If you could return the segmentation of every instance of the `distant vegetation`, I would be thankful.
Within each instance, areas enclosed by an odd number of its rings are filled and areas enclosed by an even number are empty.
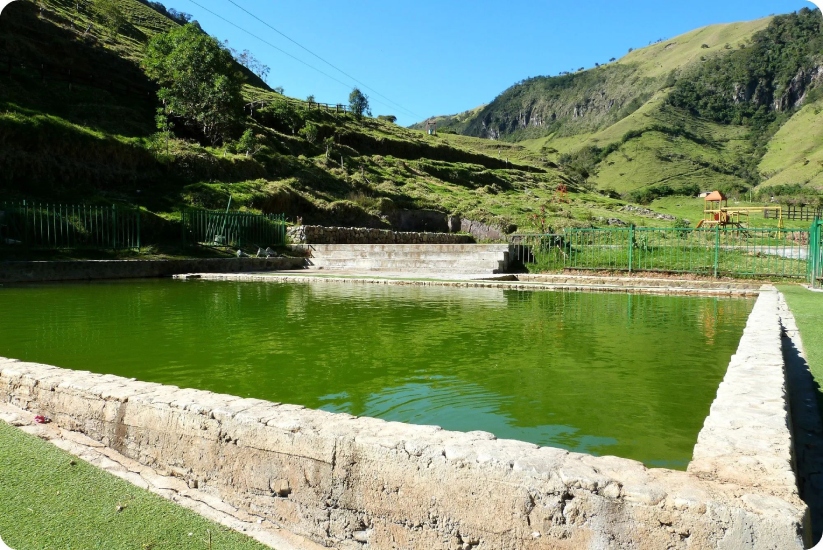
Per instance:
[[[0,200],[34,199],[47,201],[139,204],[171,221],[184,205],[224,209],[231,195],[233,207],[303,218],[304,222],[396,228],[408,209],[456,215],[509,230],[530,228],[533,214],[554,201],[558,184],[567,185],[572,202],[549,210],[550,227],[587,226],[617,215],[628,221],[643,222],[639,216],[613,212],[622,205],[614,199],[587,192],[550,163],[535,158],[522,149],[488,150],[487,141],[446,134],[434,136],[398,127],[393,114],[371,119],[368,96],[355,89],[349,102],[353,114],[286,96],[281,89],[268,87],[263,80],[269,73],[250,51],[239,52],[209,36],[187,14],[134,0],[100,0],[101,4],[42,0],[41,4],[23,0],[7,7],[0,22],[0,56],[15,55],[11,78],[0,78]],[[120,15],[104,18],[102,5]]]
[[[523,145],[537,159],[560,166],[569,179],[586,188],[637,202],[647,202],[666,195],[718,189],[737,197],[760,185],[784,185],[786,189],[804,189],[803,194],[815,197],[823,188],[823,130],[817,130],[823,121],[823,19],[817,10],[803,9],[798,12],[749,23],[713,26],[670,39],[660,39],[647,48],[631,49],[628,56],[586,71],[562,72],[561,76],[528,78],[507,89],[486,106],[459,115],[436,117],[439,133],[457,133]]]
[[[747,125],[761,131],[777,119],[778,113],[789,111],[807,94],[817,71],[823,66],[823,19],[818,11],[803,9],[797,13],[774,18],[767,28],[753,36],[751,43],[726,55],[712,58],[683,75],[677,82],[669,97],[670,104],[686,109],[694,115],[725,124]]]
[[[162,3],[149,0],[137,0],[150,7],[159,13],[174,21],[180,25],[185,25],[192,21],[192,16],[187,13],[179,11],[173,8],[166,8]]]
[[[700,64],[699,55],[728,56],[738,49],[726,50],[723,43],[746,43],[767,21],[696,32],[635,52],[606,66],[557,79],[533,78],[501,95],[494,103],[451,117],[437,117],[437,136],[399,127],[393,115],[371,116],[367,95],[353,89],[348,112],[285,96],[283,88],[266,85],[269,70],[250,51],[239,52],[210,37],[186,14],[135,0],[102,0],[98,3],[23,0],[7,7],[0,22],[0,56],[14,56],[11,78],[0,78],[0,200],[13,199],[138,204],[172,221],[184,205],[224,209],[231,195],[233,207],[303,218],[304,222],[397,228],[410,211],[433,211],[467,218],[509,230],[595,226],[613,222],[666,225],[672,223],[641,212],[625,211],[620,199],[645,202],[674,193],[691,193],[708,188],[747,189],[754,168],[752,126],[719,123],[666,100],[684,72]],[[787,167],[782,154],[769,155],[769,172],[777,177],[799,164],[815,178],[818,116],[804,108],[802,147],[778,130],[774,137],[799,156]],[[458,134],[484,119],[499,120],[497,141]],[[558,188],[568,189],[568,202],[560,201]],[[780,115],[770,125],[780,126]]]

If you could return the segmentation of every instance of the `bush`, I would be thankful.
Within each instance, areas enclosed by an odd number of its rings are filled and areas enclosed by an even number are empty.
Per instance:
[[[685,184],[677,187],[673,187],[667,184],[658,184],[647,187],[626,193],[624,197],[627,201],[647,205],[659,198],[676,195],[696,197],[700,192],[700,187],[696,184]]]
[[[314,144],[317,139],[319,130],[317,125],[308,120],[305,125],[299,132],[300,135],[310,143]]]

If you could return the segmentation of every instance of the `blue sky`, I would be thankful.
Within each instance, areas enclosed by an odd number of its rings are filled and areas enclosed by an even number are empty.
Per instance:
[[[303,98],[313,93],[319,102],[346,103],[351,88],[357,84],[370,98],[374,114],[395,114],[400,124],[407,125],[432,115],[457,113],[486,103],[516,82],[530,76],[551,75],[625,55],[630,47],[637,48],[661,38],[669,38],[708,24],[748,20],[814,6],[803,0],[595,0],[588,3],[548,0],[233,0],[237,4],[369,87],[365,87],[333,69],[226,0],[195,0],[198,4],[341,81],[330,79],[212,15],[189,0],[162,0],[166,6],[192,14],[209,33],[239,50],[248,49],[270,68],[269,85],[283,86],[287,95]]]

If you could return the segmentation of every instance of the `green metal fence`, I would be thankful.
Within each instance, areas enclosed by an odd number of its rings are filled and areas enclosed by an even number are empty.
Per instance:
[[[286,228],[285,215],[277,214],[264,215],[242,212],[233,212],[191,209],[187,209],[182,212],[183,236],[184,243],[190,244],[195,243],[210,246],[223,246],[235,248],[242,248],[248,246],[258,246],[263,247],[284,245],[286,241]]]
[[[23,201],[18,203],[6,202],[0,203],[0,248],[18,247],[52,249],[84,249],[88,248],[111,249],[140,249],[140,209],[117,206],[102,206],[40,203]]]
[[[823,284],[823,221],[816,219],[812,225],[810,231],[809,244],[808,280],[813,288],[820,288]]]
[[[562,233],[542,235],[516,235],[511,238],[514,259],[538,271],[575,270],[686,273],[714,276],[805,278],[809,276],[810,243],[813,230],[797,230],[722,228],[629,228],[569,229]]]

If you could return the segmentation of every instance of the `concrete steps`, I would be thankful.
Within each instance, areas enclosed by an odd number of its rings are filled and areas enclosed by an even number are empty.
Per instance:
[[[431,273],[463,273],[490,274],[506,272],[509,262],[509,245],[474,245],[460,244],[450,245],[404,244],[392,245],[388,244],[370,245],[356,244],[358,245],[304,245],[311,252],[308,261],[310,269],[405,272],[422,274]]]

